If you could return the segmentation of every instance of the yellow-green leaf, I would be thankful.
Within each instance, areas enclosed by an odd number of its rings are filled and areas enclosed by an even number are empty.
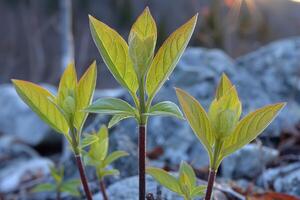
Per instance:
[[[110,120],[108,126],[108,128],[111,128],[115,125],[121,121],[125,119],[134,117],[133,115],[123,114],[117,114],[119,115],[114,115]]]
[[[151,107],[148,113],[145,114],[148,115],[154,115],[171,116],[176,117],[183,120],[184,118],[182,113],[176,104],[172,102],[168,101],[162,101],[164,102],[160,102]]]
[[[208,152],[211,158],[212,152],[212,147],[214,143],[215,139],[215,138],[213,134],[210,122],[206,113],[204,109],[198,101],[190,95],[184,91],[180,89],[176,88],[176,93],[181,106],[186,118],[189,123],[195,134],[199,139],[202,143]]]
[[[207,187],[202,185],[200,186],[198,186],[193,189],[192,192],[191,196],[195,198],[195,197],[204,196],[205,194],[205,192]]]
[[[19,95],[26,104],[45,122],[52,128],[56,131],[62,133],[67,134],[69,130],[68,124],[66,120],[63,115],[54,104],[52,101],[55,101],[55,98],[50,92],[43,88],[37,85],[30,82],[19,80],[12,80],[16,90]]]
[[[242,108],[235,86],[232,86],[227,92],[218,99],[217,98],[211,103],[208,115],[214,132],[219,139],[223,138],[227,136],[232,132],[239,120],[241,114]]]
[[[152,61],[154,53],[157,37],[157,31],[155,22],[148,8],[148,6],[139,17],[133,25],[130,32],[128,41],[129,45],[129,55],[133,62],[133,65],[139,79],[143,78],[147,71]]]
[[[96,86],[97,74],[97,69],[96,62],[93,62],[85,73],[79,81],[76,90],[75,94],[76,100],[76,111],[74,119],[74,126],[79,130],[81,130],[84,123],[87,117],[88,113],[82,111],[86,108],[86,107],[90,105],[93,98],[94,91]]]
[[[75,96],[75,91],[77,83],[77,76],[75,68],[74,63],[70,63],[65,70],[60,80],[57,97],[57,103],[60,107],[64,109],[65,101],[68,98],[66,97],[70,97],[74,98]]]
[[[223,73],[220,81],[216,91],[216,98],[217,100],[227,93],[232,87],[233,86],[231,82],[227,76]]]
[[[253,140],[273,121],[279,112],[285,105],[285,103],[276,103],[278,104],[269,105],[259,109],[249,114],[239,122],[233,133],[228,137],[225,140],[223,146],[222,155],[226,156],[230,154],[239,149]]]
[[[184,174],[185,174],[187,178],[186,183],[188,185],[189,189],[190,189],[196,186],[196,176],[194,171],[191,166],[186,163],[187,162],[182,161],[180,167],[180,175],[179,177],[183,175]]]
[[[174,192],[180,194],[182,194],[181,190],[180,185],[177,179],[169,174],[165,171],[161,169],[152,167],[148,167],[146,170],[146,173],[150,175],[158,182],[165,187]]]
[[[162,45],[155,56],[151,65],[148,72],[146,82],[146,90],[150,100],[152,99],[160,88],[170,75],[175,67],[180,58],[184,51],[191,37],[196,24],[197,19],[197,15],[196,15],[170,35],[168,39]]]
[[[135,116],[135,108],[133,107],[125,101],[115,98],[103,98],[96,100],[94,103],[85,109],[86,112],[96,113],[103,114],[112,114],[110,115],[119,114],[124,114],[128,115]]]
[[[93,38],[96,45],[105,63],[110,71],[118,82],[132,93],[136,92],[138,88],[138,83],[135,71],[134,70],[132,62],[129,56],[128,47],[127,43],[124,40],[117,32],[105,24],[91,16],[89,16],[90,20],[90,27]]]

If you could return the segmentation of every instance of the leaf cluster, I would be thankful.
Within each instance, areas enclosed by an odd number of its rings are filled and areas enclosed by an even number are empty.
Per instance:
[[[197,180],[196,176],[192,167],[185,162],[183,161],[180,166],[179,173],[179,175],[180,176],[176,177],[170,174],[164,170],[159,168],[149,167],[146,170],[147,174],[151,175],[158,182],[165,187],[181,196],[186,200],[191,200],[197,197],[202,197],[205,193],[206,187],[202,185],[198,186],[197,185]]]
[[[80,197],[80,193],[78,189],[81,183],[79,179],[73,179],[65,181],[63,180],[64,178],[64,169],[62,166],[60,169],[56,169],[54,166],[50,166],[50,169],[51,175],[54,181],[54,183],[46,183],[40,184],[36,186],[32,189],[32,192],[53,192],[60,193],[58,194],[64,193],[68,194],[72,196]]]
[[[227,76],[223,74],[218,86],[215,99],[211,103],[208,113],[207,113],[198,101],[186,92],[180,89],[175,89],[180,103],[187,120],[189,123],[195,134],[205,147],[209,155],[211,169],[217,170],[222,160],[226,157],[252,141],[269,125],[279,112],[285,105],[285,103],[279,103],[268,105],[250,113],[240,120],[240,118],[242,111],[242,107],[235,86],[230,81]]]
[[[87,117],[88,114],[82,110],[91,104],[91,103],[96,84],[97,72],[96,64],[94,61],[78,82],[77,80],[77,76],[74,64],[70,64],[66,69],[63,74],[60,81],[57,95],[55,96],[48,91],[48,90],[30,82],[19,80],[12,80],[13,83],[17,92],[24,102],[45,122],[56,131],[63,134],[68,140],[72,147],[73,151],[77,154],[79,153],[78,145],[79,145],[82,128]]]
[[[108,130],[106,126],[102,126],[99,130],[98,133],[91,134],[88,138],[97,138],[96,140],[94,139],[85,139],[84,137],[83,141],[93,141],[91,142],[87,142],[87,143],[90,147],[89,151],[84,153],[84,160],[86,164],[95,167],[97,176],[99,180],[103,179],[105,176],[114,175],[118,175],[119,171],[116,169],[108,169],[108,167],[111,163],[120,158],[126,156],[128,156],[128,153],[124,151],[115,151],[109,154],[108,151],[109,147],[109,143]]]
[[[108,127],[111,127],[120,121],[127,118],[135,118],[141,124],[145,124],[148,116],[155,115],[168,115],[178,117],[182,120],[183,116],[177,105],[169,101],[161,102],[151,107],[152,100],[158,91],[170,75],[177,63],[188,43],[193,32],[197,19],[196,15],[170,35],[154,56],[154,52],[157,38],[157,31],[156,24],[148,8],[147,7],[137,19],[133,25],[129,34],[128,43],[114,30],[102,22],[90,16],[90,26],[93,38],[98,49],[106,65],[115,78],[131,95],[135,104],[135,107],[120,99],[110,98],[99,99],[86,109],[86,111],[96,113],[109,114],[113,115]]]

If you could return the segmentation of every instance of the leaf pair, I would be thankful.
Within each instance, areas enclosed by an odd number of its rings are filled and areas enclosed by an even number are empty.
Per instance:
[[[160,48],[154,57],[154,53],[157,37],[157,30],[155,22],[148,8],[146,8],[133,25],[129,35],[128,43],[114,30],[102,22],[90,16],[90,25],[93,38],[105,63],[115,78],[123,87],[127,89],[133,98],[136,106],[136,109],[124,101],[111,98],[96,101],[92,106],[87,109],[88,112],[110,114],[114,115],[109,125],[110,127],[124,119],[134,117],[139,121],[147,115],[154,115],[159,114],[170,115],[182,118],[183,117],[176,105],[168,102],[162,103],[150,109],[151,103],[155,95],[170,75],[177,63],[188,43],[193,32],[197,19],[196,15],[173,33],[169,37]],[[140,102],[136,93],[139,88]],[[146,92],[149,100],[143,98]],[[146,103],[145,110],[140,107]]]
[[[80,194],[78,189],[80,185],[80,180],[78,179],[73,179],[65,181],[63,180],[64,178],[64,169],[63,167],[59,169],[55,169],[55,167],[51,166],[50,167],[51,175],[54,181],[54,183],[46,183],[40,184],[36,186],[32,189],[32,192],[51,192],[66,193],[72,196],[80,197]]]
[[[186,117],[191,127],[208,152],[210,159],[210,165],[213,170],[217,170],[224,157],[228,156],[253,140],[269,125],[279,112],[285,105],[285,103],[280,103],[269,105],[252,112],[241,120],[239,119],[241,114],[241,105],[235,88],[225,74],[223,74],[216,93],[216,97],[211,104],[208,114],[196,99],[191,96],[187,93],[180,89],[175,89],[180,103]]]
[[[103,114],[109,114],[114,115],[111,119],[109,123],[108,128],[110,128],[117,124],[120,121],[124,119],[131,118],[139,118],[139,111],[126,102],[120,99],[112,98],[101,98],[103,99],[96,100],[92,105],[85,109],[88,112]],[[147,113],[144,113],[145,116],[155,116],[153,115],[171,116],[176,117],[180,119],[184,119],[182,112],[180,110],[176,104],[169,101],[163,101],[152,106]]]
[[[120,158],[126,156],[128,156],[128,153],[123,151],[115,151],[110,154],[108,154],[109,144],[109,140],[107,127],[106,126],[102,126],[99,130],[97,134],[92,134],[93,136],[99,138],[96,140],[92,140],[94,141],[90,144],[90,148],[89,151],[84,153],[84,159],[86,164],[89,165],[94,166],[96,169],[97,175],[100,180],[104,177],[110,175],[115,175],[119,174],[119,171],[115,169],[107,169],[107,168],[111,163]]]
[[[194,198],[204,195],[206,187],[204,186],[197,186],[197,179],[193,169],[185,162],[181,162],[180,168],[179,171],[179,177],[177,178],[171,175],[167,172],[159,168],[150,167],[146,169],[146,172],[162,185],[172,191],[183,197],[184,197],[185,200],[191,200]]]
[[[45,122],[56,131],[64,134],[71,143],[72,141],[69,135],[69,130],[73,130],[74,128],[80,133],[88,114],[82,111],[84,108],[90,105],[96,85],[97,71],[95,61],[85,73],[78,82],[74,64],[70,64],[66,69],[61,78],[57,96],[52,95],[49,91],[33,83],[20,80],[12,80],[17,92],[24,102]]]

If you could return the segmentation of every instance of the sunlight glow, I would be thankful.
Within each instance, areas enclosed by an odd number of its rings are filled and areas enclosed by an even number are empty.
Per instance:
[[[294,2],[300,3],[300,0],[290,0]]]

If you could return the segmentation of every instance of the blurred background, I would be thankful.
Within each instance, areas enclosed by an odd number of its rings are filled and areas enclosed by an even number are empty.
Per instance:
[[[207,109],[220,76],[224,71],[237,86],[246,113],[266,104],[281,101],[287,101],[288,105],[261,137],[235,154],[225,160],[218,175],[219,188],[215,195],[219,195],[217,199],[242,199],[246,197],[253,199],[299,199],[300,195],[300,58],[300,0],[294,0],[67,0],[0,0],[0,103],[1,107],[0,112],[0,199],[55,199],[51,193],[36,194],[29,192],[31,188],[39,183],[53,181],[49,175],[49,162],[68,167],[65,178],[78,177],[72,158],[59,135],[54,133],[19,99],[10,83],[11,78],[22,79],[42,84],[54,93],[61,74],[69,61],[75,60],[77,72],[81,75],[93,60],[97,60],[98,68],[98,80],[95,98],[106,96],[119,97],[130,100],[129,95],[119,87],[104,64],[93,42],[89,29],[88,14],[92,15],[118,31],[126,40],[132,24],[145,7],[149,7],[157,23],[158,31],[157,50],[167,36],[196,13],[199,13],[198,23],[189,46],[169,80],[162,89],[156,100],[170,100],[177,102],[173,86],[185,89],[198,99]],[[157,117],[150,120],[149,125],[148,150],[148,164],[176,171],[181,160],[185,160],[193,165],[199,178],[205,180],[207,175],[208,158],[203,148],[186,123],[175,119]],[[136,183],[137,165],[137,137],[134,121],[127,120],[111,130],[111,150],[121,149],[129,152],[131,156],[117,162],[114,166],[120,169],[122,175],[107,180],[108,189],[112,199],[135,199],[137,192],[136,187],[129,188],[124,185]],[[90,116],[85,131],[96,129],[102,124],[108,122],[109,117],[101,116]],[[94,170],[87,168],[92,185],[96,183]],[[156,183],[149,179],[149,191],[156,193]],[[177,199],[169,192],[163,189],[163,194],[168,199]],[[96,185],[92,191],[97,194]],[[125,193],[133,196],[121,196]],[[99,194],[95,199],[101,199]]]

